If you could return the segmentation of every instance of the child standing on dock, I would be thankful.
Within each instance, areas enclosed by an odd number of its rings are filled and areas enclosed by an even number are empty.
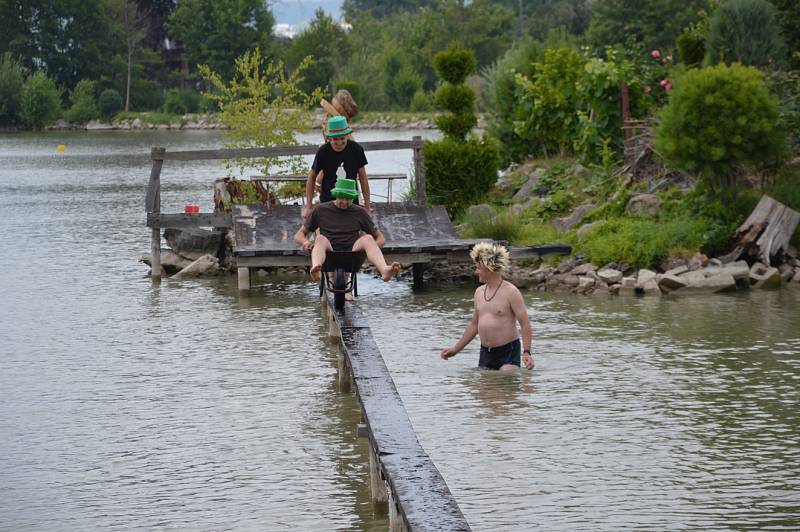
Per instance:
[[[333,116],[328,121],[328,128],[326,134],[330,141],[322,145],[317,152],[307,179],[306,188],[306,203],[302,211],[303,218],[308,218],[313,208],[313,199],[317,175],[322,171],[323,179],[320,194],[320,204],[333,200],[331,193],[338,179],[345,178],[359,181],[364,201],[363,207],[371,214],[370,190],[365,167],[367,162],[363,147],[355,141],[347,139],[352,130],[343,116]]]
[[[475,271],[482,285],[475,291],[473,316],[462,336],[456,344],[441,351],[440,356],[446,360],[454,356],[470,343],[476,335],[480,335],[481,347],[478,367],[505,371],[517,369],[520,365],[520,350],[522,346],[522,355],[521,360],[527,369],[532,369],[534,365],[531,349],[531,328],[524,301],[520,292],[513,284],[503,279],[502,274],[509,264],[509,254],[504,246],[486,242],[475,244],[470,253],[476,267]],[[521,342],[516,322],[520,325],[522,337]]]

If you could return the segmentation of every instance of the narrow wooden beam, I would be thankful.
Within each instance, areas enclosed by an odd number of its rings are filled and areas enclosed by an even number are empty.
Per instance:
[[[250,268],[246,267],[237,267],[238,281],[238,286],[239,290],[250,290]]]
[[[163,160],[177,160],[181,161],[219,159],[254,158],[301,155],[314,155],[319,148],[318,144],[312,145],[287,146],[263,148],[230,149],[210,150],[196,150],[167,152],[163,154]],[[384,141],[359,142],[366,151],[396,150],[412,148],[413,141],[401,140],[388,140]]]
[[[199,213],[195,214],[179,213],[163,214],[155,212],[147,212],[147,226],[153,228],[179,228],[202,227],[232,227],[233,223],[231,213],[222,212],[216,213]]]
[[[414,154],[413,158],[414,164],[416,200],[418,205],[427,205],[425,170],[423,144],[421,136],[414,136],[412,139],[412,147]]]
[[[160,213],[160,176],[163,164],[163,156],[165,152],[165,148],[161,147],[154,147],[151,151],[151,172],[145,200],[146,213]],[[155,281],[160,281],[161,277],[161,236],[159,228],[155,227],[151,231],[151,279]]]

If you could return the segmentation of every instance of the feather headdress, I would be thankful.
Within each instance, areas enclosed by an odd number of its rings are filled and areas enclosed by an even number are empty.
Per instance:
[[[494,272],[503,271],[509,267],[509,254],[507,249],[501,245],[488,242],[482,242],[475,245],[470,252],[470,257],[478,264]]]

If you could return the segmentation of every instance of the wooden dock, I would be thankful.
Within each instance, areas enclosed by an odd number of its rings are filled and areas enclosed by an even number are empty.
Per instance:
[[[335,310],[331,296],[327,292],[323,299],[329,318],[330,335],[340,337],[339,374],[340,386],[344,389],[355,388],[364,424],[362,433],[369,438],[370,481],[373,500],[377,502],[387,501],[389,508],[390,531],[466,531],[471,529],[443,478],[419,442],[401,399],[372,334],[368,323],[357,303],[348,302],[343,311]]]

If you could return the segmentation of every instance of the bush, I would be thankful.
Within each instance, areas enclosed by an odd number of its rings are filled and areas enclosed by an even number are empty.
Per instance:
[[[687,30],[677,37],[676,43],[680,60],[689,67],[697,67],[701,65],[705,55],[705,45],[703,37],[695,31]]]
[[[410,110],[413,112],[423,112],[427,113],[433,110],[433,106],[430,98],[427,93],[425,93],[423,89],[419,89],[414,95],[411,101]]]
[[[360,84],[358,82],[349,80],[342,80],[337,83],[335,88],[337,93],[340,90],[346,90],[350,93],[352,97],[355,102],[361,102],[361,96],[362,96]]]
[[[438,108],[455,113],[474,112],[475,100],[475,92],[472,88],[465,85],[460,85],[444,84],[436,92],[434,98],[434,103]]]
[[[14,124],[18,121],[19,117],[22,93],[24,82],[24,75],[20,63],[12,57],[11,53],[7,52],[0,59],[0,125],[10,125]]]
[[[775,163],[786,150],[785,132],[780,123],[778,102],[767,90],[762,74],[753,67],[720,65],[688,71],[670,96],[667,106],[663,109],[655,141],[656,149],[674,166],[700,175],[712,185],[730,188],[736,185],[736,174],[740,167]]]
[[[523,225],[519,223],[518,216],[510,211],[507,210],[491,217],[480,217],[472,219],[466,221],[467,225],[463,234],[464,238],[482,238],[510,242],[516,242],[522,233]]]
[[[54,81],[41,71],[37,71],[28,77],[23,87],[22,94],[20,115],[24,124],[33,129],[40,129],[50,124],[57,119],[61,112],[61,92],[56,86]]]
[[[739,62],[745,65],[763,67],[783,63],[785,54],[785,43],[781,35],[781,29],[776,8],[766,0],[728,0],[720,5],[711,16],[708,33],[706,37],[706,46],[711,64]]]
[[[79,82],[73,90],[70,96],[71,106],[65,114],[66,121],[82,124],[95,119],[100,115],[95,99],[95,90],[96,82],[84,79]]]
[[[434,65],[437,72],[444,81],[456,85],[463,84],[466,79],[474,70],[476,66],[476,61],[474,52],[457,46],[451,46],[447,51],[437,53],[434,57]]]
[[[164,112],[168,114],[177,115],[183,115],[189,113],[196,113],[200,106],[201,97],[197,92],[189,90],[180,90],[174,89],[168,91],[164,99]]]
[[[100,95],[98,99],[98,108],[101,115],[104,119],[109,120],[113,118],[116,114],[122,110],[123,106],[123,101],[119,92],[113,89],[105,89]]]
[[[403,110],[407,110],[415,93],[422,88],[422,77],[415,71],[411,65],[405,65],[397,74],[393,79],[393,98],[395,103]]]
[[[458,139],[463,139],[477,124],[477,115],[473,112],[471,113],[464,113],[454,114],[450,113],[441,115],[435,118],[435,123],[438,128],[448,136]]]
[[[426,171],[426,189],[429,202],[435,204],[441,204],[446,207],[451,218],[455,218],[469,206],[475,203],[485,195],[496,181],[499,158],[496,142],[485,135],[481,140],[473,136],[466,141],[462,141],[449,137],[436,141],[425,141],[424,152]]]

